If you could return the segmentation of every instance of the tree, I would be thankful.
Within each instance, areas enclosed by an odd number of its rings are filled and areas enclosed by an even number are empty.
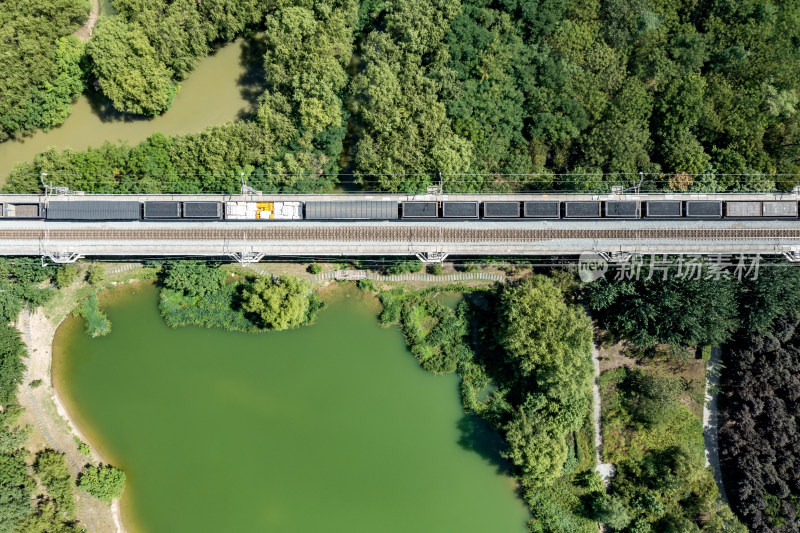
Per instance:
[[[619,338],[624,339],[641,348],[650,348],[660,343],[674,346],[717,345],[727,341],[738,326],[737,299],[737,285],[734,279],[700,279],[699,275],[689,275],[690,265],[677,266],[677,259],[663,258],[652,258],[650,264],[643,265],[639,279],[631,280],[609,280],[603,277],[585,288],[590,308],[597,313],[601,324]],[[697,264],[692,267],[696,274],[702,265]],[[678,268],[683,268],[682,275]]]
[[[53,450],[47,449],[38,453],[34,465],[34,470],[39,479],[46,488],[48,493],[58,510],[68,520],[75,519],[75,506],[71,478],[64,455]]]
[[[121,497],[125,488],[126,477],[124,472],[112,466],[100,464],[96,467],[92,465],[86,467],[79,476],[77,482],[78,486],[96,498],[108,502]]]
[[[163,63],[156,58],[156,53],[143,31],[138,26],[130,25],[118,17],[102,17],[96,26],[94,35],[88,46],[87,51],[93,62],[93,71],[105,95],[109,97],[117,109],[130,113],[151,116],[159,114],[169,108],[179,88],[171,80],[171,73]]]
[[[19,384],[22,383],[22,374],[24,370],[24,365],[21,359],[27,355],[18,330],[5,324],[0,324],[0,405],[5,406],[16,401],[16,391]]]
[[[192,261],[181,261],[172,263],[164,270],[163,281],[164,286],[170,289],[181,292],[187,296],[196,297],[204,296],[217,291],[224,285],[226,278],[226,272],[222,269],[204,262]]]
[[[101,265],[97,264],[92,264],[88,269],[86,275],[86,281],[90,284],[94,286],[100,285],[105,279],[105,271]]]
[[[629,515],[622,499],[617,496],[610,496],[600,493],[596,493],[591,504],[591,512],[592,518],[601,523],[609,526],[615,530],[621,530],[627,526],[631,521],[630,515]]]
[[[283,330],[298,327],[305,322],[309,306],[307,285],[296,278],[284,276],[276,279],[262,277],[243,289],[243,301],[242,306],[245,311],[254,315],[263,329]]]
[[[525,375],[535,374],[541,369],[550,369],[559,365],[580,366],[578,362],[591,351],[591,326],[587,317],[577,307],[565,305],[563,295],[549,278],[542,276],[534,276],[523,281],[520,285],[507,288],[500,295],[501,330],[500,339],[506,351]]]
[[[522,471],[524,483],[529,486],[544,486],[550,484],[559,476],[566,457],[566,434],[580,427],[588,414],[592,372],[591,357],[592,328],[589,319],[578,307],[567,305],[561,292],[550,278],[536,274],[516,285],[506,286],[500,293],[497,306],[498,340],[514,372],[513,384],[515,393],[522,401],[503,428],[509,447],[506,456]]]
[[[61,289],[68,287],[75,281],[78,275],[78,271],[75,265],[71,264],[66,264],[59,267],[56,272],[55,281],[56,286]]]
[[[0,69],[3,73],[0,84],[0,143],[16,135],[28,133],[39,127],[47,129],[60,124],[70,113],[72,100],[84,90],[84,45],[72,33],[79,28],[89,14],[89,3],[85,0],[21,0],[16,2],[0,4],[0,40],[3,44],[3,52],[0,56]]]

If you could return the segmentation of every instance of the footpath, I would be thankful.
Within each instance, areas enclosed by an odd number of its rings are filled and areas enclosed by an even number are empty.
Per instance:
[[[704,407],[703,412],[703,429],[705,445],[706,466],[712,466],[713,476],[719,491],[721,500],[728,506],[728,500],[722,479],[718,443],[718,393],[720,385],[720,376],[722,367],[721,358],[721,348],[714,347],[711,351],[711,355],[707,367],[706,375],[707,375]]]

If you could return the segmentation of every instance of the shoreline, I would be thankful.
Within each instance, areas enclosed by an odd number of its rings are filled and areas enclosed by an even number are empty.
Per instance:
[[[53,348],[56,332],[69,314],[53,319],[47,317],[42,306],[31,312],[24,309],[15,324],[27,349],[25,380],[20,386],[20,403],[25,409],[29,423],[35,429],[30,438],[40,441],[36,448],[51,448],[64,454],[74,474],[78,474],[86,463],[92,461],[106,463],[101,453],[81,431],[54,387],[52,375]],[[122,523],[120,500],[115,500],[109,505],[94,498],[76,487],[75,494],[78,519],[93,532],[127,533]],[[75,436],[86,443],[91,449],[91,458],[80,454],[74,441]],[[42,380],[42,385],[34,389],[29,386],[30,381]]]

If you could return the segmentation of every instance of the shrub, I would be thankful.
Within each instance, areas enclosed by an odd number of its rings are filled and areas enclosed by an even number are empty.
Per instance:
[[[165,270],[163,280],[164,287],[181,292],[188,296],[202,296],[217,291],[225,284],[226,272],[217,266],[198,261],[181,261],[170,264]]]
[[[357,282],[358,288],[363,291],[371,291],[373,292],[377,290],[375,286],[373,281],[368,279],[362,279]]]
[[[94,286],[101,284],[105,279],[105,271],[102,266],[97,264],[93,264],[88,268],[86,276],[86,281],[90,284]]]
[[[34,466],[34,470],[42,483],[46,488],[49,495],[56,503],[59,510],[69,519],[74,519],[75,513],[75,506],[69,471],[64,455],[53,450],[47,449],[38,453]]]
[[[442,275],[443,273],[443,267],[441,263],[433,263],[429,265],[428,266],[427,270],[429,274],[436,275]]]
[[[318,263],[314,263],[308,266],[308,272],[315,275],[321,273],[323,270],[323,266]]]
[[[380,300],[383,306],[383,309],[379,316],[379,320],[382,325],[387,326],[395,323],[399,320],[401,308],[400,304],[392,295],[385,293],[380,295]]]
[[[277,279],[266,277],[260,278],[250,285],[244,288],[242,298],[242,308],[256,318],[263,329],[282,330],[297,327],[304,323],[308,315],[309,307],[308,289],[305,283],[295,278],[284,276]]]
[[[387,268],[387,273],[390,274],[416,273],[422,271],[424,267],[423,263],[417,259],[410,259],[408,260],[404,260],[396,261]]]
[[[92,337],[104,336],[110,333],[111,329],[111,324],[107,317],[99,308],[99,304],[96,295],[92,295],[83,300],[78,308],[77,313],[86,321],[86,332]]]
[[[90,465],[79,475],[77,483],[79,487],[98,499],[108,502],[120,498],[124,491],[125,487],[126,476],[124,472],[112,466],[101,464],[97,467]]]
[[[72,284],[77,277],[78,271],[75,265],[67,264],[58,268],[55,277],[55,283],[58,288],[64,288]]]
[[[91,450],[89,446],[79,438],[77,436],[73,436],[77,446],[78,452],[88,457],[91,457]]]
[[[43,384],[43,380],[39,379],[35,379],[37,380],[32,380],[29,384],[30,387],[34,389],[37,388]]]

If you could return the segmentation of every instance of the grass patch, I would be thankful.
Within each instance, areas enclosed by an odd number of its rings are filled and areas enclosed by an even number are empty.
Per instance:
[[[97,295],[93,294],[81,301],[76,310],[76,314],[82,317],[85,321],[85,327],[87,334],[94,338],[100,336],[104,336],[110,333],[111,329],[111,324],[108,318],[99,308]]]

